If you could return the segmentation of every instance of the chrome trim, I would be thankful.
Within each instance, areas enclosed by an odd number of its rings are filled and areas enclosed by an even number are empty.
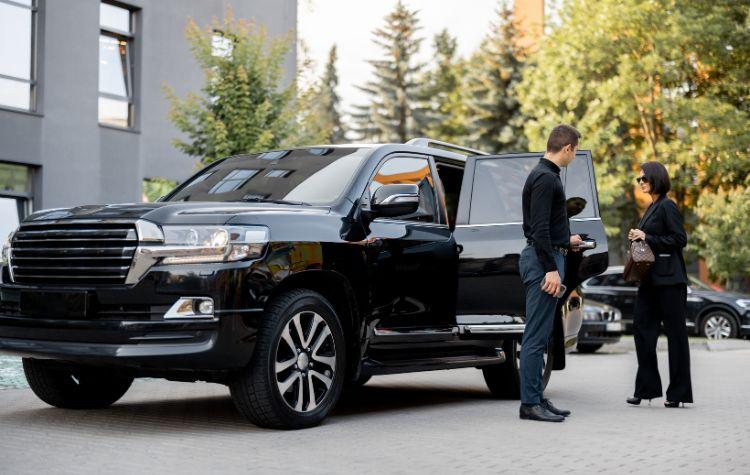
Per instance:
[[[694,323],[696,322],[692,322],[688,321],[687,323],[686,321],[686,327],[690,328],[694,328],[696,324]]]
[[[459,329],[460,333],[484,334],[487,333],[516,334],[524,333],[525,325],[526,324],[469,324],[467,325],[459,325]]]
[[[410,202],[419,201],[419,194],[407,194],[403,193],[401,194],[397,194],[391,195],[387,197],[382,202],[378,203],[373,203],[373,205],[385,205],[393,202],[401,198],[408,198],[409,200],[402,202]]]
[[[15,277],[13,269],[12,256],[13,252],[12,251],[12,243],[14,238],[17,230],[11,233],[8,238],[8,248],[7,263],[10,281],[11,283],[15,283]]]
[[[456,227],[484,227],[493,226],[516,225],[521,225],[524,223],[522,222],[513,222],[491,223],[469,224],[457,224]],[[598,221],[601,221],[601,217],[595,217],[591,218],[572,218],[568,221],[575,222]]]
[[[164,242],[164,234],[160,226],[152,222],[144,220],[136,220],[135,225],[137,238],[139,242]]]
[[[456,334],[458,330],[457,327],[453,327],[449,329],[429,329],[425,330],[403,331],[399,331],[387,329],[375,328],[373,330],[375,336],[394,336],[435,335],[439,335]]]
[[[211,301],[212,305],[214,304],[213,299],[208,297],[180,297],[163,316],[164,320],[183,319],[214,319],[214,313],[208,314],[200,314],[194,313],[195,304],[204,301]],[[188,302],[191,304],[191,313],[179,313],[180,306]]]
[[[750,329],[750,325],[741,325],[741,328],[744,329]]]

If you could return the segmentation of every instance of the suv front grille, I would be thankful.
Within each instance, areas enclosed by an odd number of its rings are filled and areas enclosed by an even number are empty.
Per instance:
[[[134,223],[69,223],[60,222],[43,224],[23,224],[15,234],[12,242],[11,263],[15,282],[33,284],[121,284],[125,282],[138,242]]]

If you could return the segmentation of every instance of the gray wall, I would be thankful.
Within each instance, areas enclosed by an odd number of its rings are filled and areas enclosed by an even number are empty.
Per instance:
[[[189,91],[199,92],[204,77],[191,54],[184,36],[184,29],[189,16],[202,25],[208,23],[213,16],[222,17],[228,4],[232,6],[236,18],[254,18],[265,25],[271,35],[281,35],[296,29],[297,9],[295,0],[131,0],[124,3],[139,8],[135,44],[136,72],[136,131],[107,128],[98,124],[98,66],[99,0],[40,0],[38,62],[39,99],[36,114],[0,110],[0,161],[24,163],[42,166],[35,179],[34,209],[58,207],[89,203],[140,202],[142,178],[161,177],[182,181],[194,171],[196,161],[178,152],[170,143],[178,134],[166,117],[169,106],[162,91],[162,84],[167,83],[182,97]],[[294,76],[296,57],[293,47],[286,65],[287,82]]]

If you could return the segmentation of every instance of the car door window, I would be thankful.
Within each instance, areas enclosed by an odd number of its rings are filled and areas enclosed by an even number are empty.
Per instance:
[[[565,191],[567,199],[577,197],[582,198],[586,201],[586,205],[582,212],[572,217],[573,219],[578,218],[591,218],[595,217],[594,189],[591,177],[590,162],[583,156],[578,155],[566,168],[564,177],[565,181]]]
[[[538,156],[507,159],[496,158],[490,159],[478,159],[476,163],[469,216],[469,224],[517,223],[522,221],[522,192],[526,179],[531,171],[539,161]]]
[[[370,197],[381,186],[389,184],[416,184],[419,188],[420,201],[418,210],[413,214],[397,217],[402,220],[412,220],[424,222],[437,222],[436,216],[437,212],[435,188],[429,161],[425,158],[398,156],[390,158],[380,166],[369,187]]]

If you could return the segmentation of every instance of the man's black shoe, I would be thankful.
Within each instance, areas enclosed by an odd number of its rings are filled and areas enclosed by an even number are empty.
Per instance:
[[[569,416],[571,413],[571,411],[563,409],[559,409],[555,407],[549,399],[541,399],[541,405],[551,413],[565,417]]]
[[[562,422],[565,418],[562,416],[551,413],[544,407],[540,404],[532,405],[524,405],[522,404],[520,408],[520,418],[523,419],[550,422]]]

